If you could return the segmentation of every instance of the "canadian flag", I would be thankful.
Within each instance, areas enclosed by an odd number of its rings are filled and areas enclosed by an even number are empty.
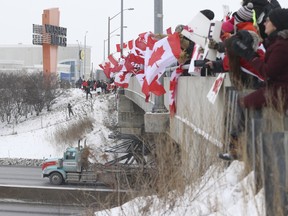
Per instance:
[[[172,34],[172,28],[170,27],[166,29],[166,33],[167,35]]]
[[[105,74],[107,78],[112,78],[110,77],[111,73],[111,63],[109,62],[104,61],[102,64],[99,64],[99,67],[103,69],[104,73]]]
[[[188,72],[192,75],[200,76],[201,72],[201,67],[195,67],[194,65],[194,61],[197,60],[202,60],[203,58],[203,53],[201,52],[199,52],[199,50],[201,47],[200,45],[196,44],[195,43],[191,58],[191,63],[190,63]]]
[[[149,100],[150,94],[149,90],[149,86],[148,86],[146,81],[145,83],[145,75],[143,70],[138,71],[136,74],[135,72],[135,76],[139,84],[140,84],[142,93],[145,95],[145,101],[148,102]]]
[[[117,61],[113,55],[114,54],[110,54],[101,65],[100,63],[99,65],[103,70],[107,78],[110,78],[114,76],[114,73],[118,72],[122,70],[123,70],[123,64],[121,64]]]
[[[127,42],[129,43],[123,43],[123,49],[127,49],[131,50],[134,46],[134,40],[130,40],[130,41]],[[116,51],[119,52],[121,51],[121,48],[120,44],[116,44]]]
[[[145,62],[144,69],[148,85],[150,85],[157,75],[159,77],[165,72],[165,68],[176,62],[179,57],[181,52],[180,41],[179,33],[177,32],[164,38],[160,40],[155,43],[152,50],[148,52],[148,49],[146,49],[145,56]]]
[[[132,73],[131,72],[127,72],[121,71],[117,73],[116,72],[114,79],[114,83],[115,85],[120,87],[127,88],[129,85],[129,81],[132,75]]]
[[[175,115],[176,111],[176,93],[178,81],[178,79],[183,72],[182,66],[180,66],[174,70],[171,75],[170,79],[169,96],[169,102],[170,116],[173,117]]]
[[[220,89],[222,85],[225,78],[225,73],[219,73],[219,74],[213,84],[210,90],[207,95],[208,100],[213,104],[214,104]]]
[[[140,34],[139,34],[137,39],[135,40],[134,40],[132,49],[130,49],[133,54],[141,56],[145,56],[145,54],[147,47],[150,49],[152,49],[154,45],[157,40],[152,37],[154,34],[151,32],[145,32]]]

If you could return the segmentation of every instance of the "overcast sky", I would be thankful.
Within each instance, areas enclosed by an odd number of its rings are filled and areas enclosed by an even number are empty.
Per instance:
[[[42,24],[42,14],[44,9],[55,8],[59,8],[60,12],[60,26],[67,28],[67,44],[77,44],[77,39],[83,47],[84,42],[85,32],[88,31],[86,38],[86,44],[92,47],[92,60],[94,68],[98,68],[98,64],[103,61],[104,47],[104,40],[108,38],[108,16],[112,17],[120,12],[121,8],[121,0],[7,0],[1,2],[0,13],[1,18],[0,23],[1,27],[0,44],[16,44],[20,43],[32,45],[32,24]],[[169,27],[173,29],[179,24],[188,24],[193,17],[202,9],[210,9],[214,11],[216,19],[220,20],[223,16],[223,5],[228,5],[231,11],[233,12],[239,9],[241,0],[163,0],[163,31]],[[148,31],[154,31],[154,0],[124,0],[124,25],[128,27],[124,29],[123,43],[124,42],[137,38],[138,34]],[[120,27],[120,14],[111,20],[111,32]],[[111,45],[110,52],[116,51],[115,43],[120,43],[120,37],[115,36],[111,38]],[[288,8],[288,0],[279,0],[282,6]],[[125,10],[127,8],[135,8],[132,11]],[[120,29],[113,34],[120,34]],[[106,52],[107,50],[107,41],[106,43]]]

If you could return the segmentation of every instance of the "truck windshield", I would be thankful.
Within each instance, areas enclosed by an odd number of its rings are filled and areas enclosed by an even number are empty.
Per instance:
[[[74,152],[66,152],[66,158],[64,159],[70,160],[75,159],[75,157],[76,153]]]

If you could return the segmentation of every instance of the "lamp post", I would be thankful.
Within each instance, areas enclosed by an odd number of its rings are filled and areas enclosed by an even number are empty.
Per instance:
[[[154,33],[157,34],[162,34],[163,32],[163,4],[162,0],[154,0]],[[152,107],[152,112],[156,113],[160,113],[167,112],[167,110],[164,103],[164,95],[160,96],[155,97],[154,104],[153,109]],[[163,86],[164,80],[162,75],[159,79],[159,81]]]
[[[122,59],[123,53],[123,0],[121,0],[121,22],[120,29],[121,27],[121,31],[120,35],[121,33],[120,42],[120,56]]]
[[[103,61],[105,61],[105,59],[106,55],[105,57],[106,52],[105,45],[106,41],[108,41],[108,38],[104,40],[104,50],[103,57]],[[116,34],[111,36],[109,37],[111,38],[115,36],[120,36],[120,34]]]
[[[84,64],[83,69],[83,74],[85,78],[86,72],[86,38],[88,31],[85,32],[84,41],[84,62],[83,66]]]
[[[123,11],[130,10],[134,10],[134,8],[127,8],[125,9],[121,8],[121,11],[118,13],[111,17],[109,15],[108,20],[108,38],[107,36],[108,40],[108,55],[110,55],[110,34],[111,36],[110,27],[110,21],[116,17],[120,14],[124,13],[123,12]],[[124,28],[122,24],[122,28],[120,27],[123,33],[123,28]]]
[[[78,40],[76,40],[78,44],[78,65],[77,70],[78,68],[78,76],[79,74],[78,80],[81,76],[81,59],[80,54],[81,56],[80,50],[81,52],[80,46],[81,46]]]

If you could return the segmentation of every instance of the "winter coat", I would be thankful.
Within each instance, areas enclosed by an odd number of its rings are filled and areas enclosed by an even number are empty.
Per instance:
[[[285,96],[285,102],[284,106],[285,110],[288,106],[288,43],[288,29],[278,32],[274,32],[268,36],[268,41],[269,43],[266,47],[266,52],[264,60],[259,58],[255,58],[251,61],[251,65],[263,76],[266,82],[267,86],[260,89],[248,95],[244,99],[244,103],[245,107],[250,108],[254,108],[259,109],[267,105],[267,99],[265,95],[268,91],[272,93],[273,97],[273,105],[275,106],[280,102],[277,99],[277,92],[280,88]]]
[[[249,22],[241,22],[237,24],[236,25],[237,31],[244,30],[252,31],[258,34],[257,30],[253,24],[254,23],[247,21]]]

